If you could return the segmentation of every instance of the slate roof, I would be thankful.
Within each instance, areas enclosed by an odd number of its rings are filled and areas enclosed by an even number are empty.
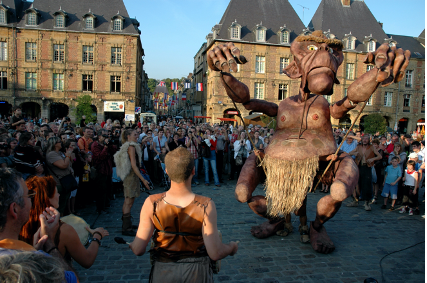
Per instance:
[[[411,52],[411,58],[424,59],[425,59],[425,49],[417,39],[413,37],[409,36],[398,35],[388,34],[389,37],[392,37],[393,40],[397,41],[397,48],[401,48],[404,50],[410,50]]]
[[[425,46],[425,28],[417,38],[417,40]]]
[[[339,39],[343,39],[345,35],[350,33],[357,38],[355,45],[355,50],[360,51],[366,51],[366,46],[363,42],[366,36],[372,36],[377,42],[377,49],[388,37],[363,0],[351,0],[351,3],[349,7],[343,6],[341,0],[322,0],[311,21],[308,26],[312,30],[330,31],[333,34]]]
[[[281,27],[283,27],[286,23],[286,28],[290,30],[290,43],[305,29],[304,25],[291,5],[287,0],[230,0],[229,4],[219,24],[213,28],[219,28],[219,32],[216,39],[230,40],[228,29],[235,20],[242,26],[241,31],[241,41],[256,42],[255,38],[255,34],[253,31],[256,25],[262,22],[262,26],[267,27],[266,38],[266,43],[279,44],[279,37],[277,33]]]
[[[17,28],[40,29],[74,31],[83,32],[129,34],[140,35],[138,27],[139,23],[135,19],[131,19],[128,14],[125,6],[123,0],[34,0],[34,2],[29,2],[17,0],[3,0],[4,4],[11,2],[19,3],[21,7],[16,10],[18,21]],[[30,26],[26,25],[25,11],[32,7],[40,13],[37,26]],[[65,28],[58,28],[54,27],[54,13],[63,10],[67,15]],[[122,31],[112,31],[112,18],[119,13],[124,19]],[[90,12],[96,16],[94,29],[88,30],[84,28],[86,26],[82,17]]]
[[[21,0],[2,0],[2,5],[8,9],[8,23],[6,24],[0,24],[0,26],[8,26],[12,27],[12,26],[16,25],[17,21],[16,15],[16,11],[21,11],[22,9],[22,4]]]

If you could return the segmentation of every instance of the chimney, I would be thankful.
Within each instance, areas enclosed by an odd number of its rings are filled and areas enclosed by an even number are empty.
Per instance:
[[[383,23],[382,22],[378,22],[381,27],[382,29],[383,27]]]
[[[343,6],[349,7],[350,5],[351,0],[341,0]]]

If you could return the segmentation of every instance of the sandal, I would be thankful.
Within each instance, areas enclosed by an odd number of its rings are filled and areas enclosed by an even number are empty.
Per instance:
[[[276,235],[284,237],[288,235],[293,232],[293,228],[291,223],[285,223],[285,225],[284,229],[276,232]]]
[[[395,209],[394,205],[393,207],[392,205],[389,210],[390,211],[394,211]]]

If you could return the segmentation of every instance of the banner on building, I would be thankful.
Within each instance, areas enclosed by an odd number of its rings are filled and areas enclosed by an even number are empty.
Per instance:
[[[171,90],[177,90],[178,88],[178,82],[171,82]]]
[[[186,93],[182,93],[181,97],[183,101],[186,100]]]
[[[124,112],[125,108],[124,106],[124,102],[120,101],[105,101],[104,104],[104,112]]]
[[[185,83],[185,86],[184,87],[188,89],[192,88],[191,87],[191,83]]]
[[[197,83],[197,86],[196,91],[203,91],[203,83]]]
[[[135,107],[135,114],[137,114],[141,113],[141,107]]]

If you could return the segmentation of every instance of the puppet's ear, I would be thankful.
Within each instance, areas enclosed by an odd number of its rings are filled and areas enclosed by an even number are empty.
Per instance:
[[[293,60],[292,63],[287,66],[283,71],[287,76],[293,79],[296,79],[301,77],[302,75],[295,60]]]

